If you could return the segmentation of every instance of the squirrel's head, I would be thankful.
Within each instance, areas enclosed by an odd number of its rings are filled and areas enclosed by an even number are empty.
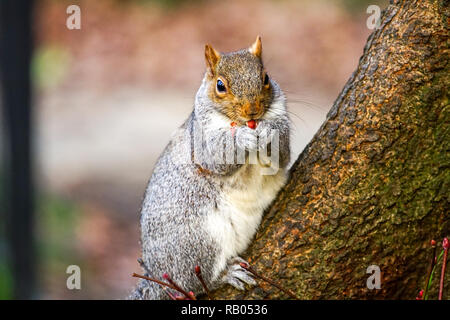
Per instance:
[[[263,66],[261,37],[259,35],[256,40],[249,48],[234,52],[228,53],[220,53],[208,44],[205,47],[205,57],[207,69],[205,79],[207,87],[207,92],[209,99],[217,110],[228,117],[232,121],[242,124],[249,120],[256,120],[262,118],[267,110],[269,109],[274,97],[274,83],[270,78]]]

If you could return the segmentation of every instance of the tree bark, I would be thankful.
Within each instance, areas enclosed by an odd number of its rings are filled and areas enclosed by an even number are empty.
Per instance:
[[[325,122],[291,168],[289,181],[267,212],[252,245],[244,256],[258,272],[278,282],[303,299],[388,298],[414,299],[420,289],[424,289],[431,252],[429,248],[430,239],[440,240],[450,234],[449,206],[450,198],[450,149],[448,88],[450,83],[449,56],[449,1],[437,0],[393,1],[383,13],[380,28],[374,31],[368,39],[358,66],[329,112]],[[214,293],[216,299],[285,299],[290,297],[261,281],[260,285],[243,292],[226,285]],[[381,270],[381,289],[368,290],[366,281],[369,276],[366,272],[369,265],[378,265]],[[446,277],[446,289],[450,286],[450,276]],[[439,277],[440,269],[434,277]]]

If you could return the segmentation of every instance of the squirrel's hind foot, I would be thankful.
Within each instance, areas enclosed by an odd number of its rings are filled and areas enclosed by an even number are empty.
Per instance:
[[[251,273],[240,265],[240,263],[244,263],[248,266],[248,262],[243,259],[239,257],[235,257],[228,263],[228,267],[225,274],[222,279],[223,283],[227,283],[240,290],[245,290],[244,283],[253,286],[257,284],[253,278]]]

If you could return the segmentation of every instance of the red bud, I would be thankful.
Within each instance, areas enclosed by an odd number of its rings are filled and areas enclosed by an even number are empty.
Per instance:
[[[443,239],[443,243],[442,244],[443,248],[448,250],[449,248],[449,241],[447,237],[446,237]]]
[[[431,245],[432,247],[436,246],[436,241],[435,240],[431,240]]]
[[[164,273],[163,276],[164,279],[168,280],[169,279],[169,275],[166,273]]]
[[[197,265],[195,267],[195,273],[199,274],[201,272],[200,267],[201,266]]]
[[[424,290],[420,290],[420,291],[417,297],[416,296],[416,300],[422,300],[423,296]]]
[[[247,126],[251,129],[255,129],[257,124],[256,125],[256,121],[254,120],[250,120],[248,121],[247,122]]]

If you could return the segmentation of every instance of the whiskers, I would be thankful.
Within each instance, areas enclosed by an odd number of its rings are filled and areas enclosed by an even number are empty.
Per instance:
[[[283,91],[287,96],[287,101],[289,105],[294,104],[298,104],[304,106],[306,106],[312,110],[318,112],[322,113],[328,111],[326,106],[317,104],[306,99],[299,94],[291,91],[289,90],[283,90]]]
[[[307,132],[312,129],[313,125],[305,118],[310,118],[311,114],[315,113],[318,118],[325,115],[328,108],[322,105],[315,103],[294,95],[290,92],[283,91],[288,95],[286,101],[287,107],[286,112],[289,116],[292,130],[298,133],[308,135]],[[276,105],[272,105],[267,112],[274,116],[284,111],[284,108]],[[300,129],[298,125],[299,122],[302,124]],[[305,114],[310,116],[304,116]]]

